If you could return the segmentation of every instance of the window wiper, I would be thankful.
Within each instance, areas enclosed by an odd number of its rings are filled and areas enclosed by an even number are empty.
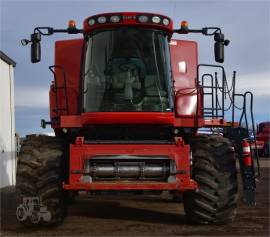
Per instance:
[[[83,74],[83,78],[84,86],[83,94],[84,94],[88,91],[88,87],[87,84],[89,83],[85,83],[85,77],[89,74],[90,70],[89,68],[86,73]]]

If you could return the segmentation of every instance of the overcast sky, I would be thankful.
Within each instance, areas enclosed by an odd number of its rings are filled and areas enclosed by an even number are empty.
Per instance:
[[[39,126],[41,117],[48,119],[48,95],[49,87],[52,76],[47,67],[54,63],[54,41],[58,39],[69,39],[71,35],[60,34],[42,39],[42,61],[38,64],[30,64],[30,47],[24,47],[20,46],[20,40],[29,37],[35,26],[51,26],[57,28],[66,28],[69,19],[76,20],[78,29],[82,27],[82,23],[85,18],[94,14],[107,12],[130,11],[139,11],[159,13],[169,16],[174,20],[174,27],[178,28],[180,20],[187,20],[191,28],[200,28],[206,26],[217,26],[222,28],[227,38],[231,39],[231,44],[226,48],[224,65],[227,72],[227,77],[231,76],[233,70],[237,70],[237,84],[240,91],[249,90],[253,91],[255,96],[255,103],[254,108],[257,122],[264,120],[269,120],[270,86],[270,1],[240,1],[225,0],[201,1],[197,0],[179,1],[166,0],[160,1],[151,0],[137,1],[68,1],[64,0],[52,1],[37,0],[29,1],[0,0],[0,49],[18,63],[15,69],[15,88],[16,126],[17,132],[22,135],[44,131]],[[213,42],[211,38],[198,35],[179,36],[175,35],[175,38],[181,38],[195,40],[199,42],[199,63],[214,63],[213,50]]]

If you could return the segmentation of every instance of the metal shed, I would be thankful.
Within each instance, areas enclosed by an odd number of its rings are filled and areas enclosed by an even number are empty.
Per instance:
[[[13,60],[1,51],[0,52],[0,188],[11,185],[15,185],[16,161],[16,142],[15,131],[14,98],[14,68],[16,64]]]

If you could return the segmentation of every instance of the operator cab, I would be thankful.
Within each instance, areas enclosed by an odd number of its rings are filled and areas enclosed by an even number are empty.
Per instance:
[[[83,78],[84,82],[83,99],[83,112],[110,112],[119,111],[123,112],[130,111],[159,112],[171,112],[173,108],[171,71],[168,36],[164,31],[152,29],[128,26],[96,31],[86,37],[86,46],[84,72]]]
[[[185,41],[170,41],[173,33],[183,34],[194,33],[199,33],[209,36],[214,36],[215,44],[215,58],[217,62],[224,62],[224,46],[228,45],[229,41],[225,39],[219,27],[205,27],[201,29],[189,29],[186,21],[182,21],[180,29],[173,29],[173,22],[169,17],[158,14],[130,12],[121,12],[119,13],[107,13],[91,16],[85,19],[82,28],[77,30],[75,20],[70,20],[67,29],[55,29],[51,27],[36,27],[31,35],[31,40],[25,39],[21,40],[23,45],[31,44],[31,62],[36,63],[41,60],[41,38],[55,33],[84,34],[81,39],[63,40],[55,42],[55,65],[49,67],[55,76],[50,91],[50,112],[51,122],[42,121],[42,127],[51,124],[54,129],[58,129],[62,133],[61,128],[70,128],[75,131],[90,125],[137,125],[163,125],[171,127],[184,125],[190,127],[203,123],[201,105],[201,92],[196,89],[197,49],[196,43]],[[187,65],[185,70],[181,69],[182,65]],[[201,121],[192,122],[199,117]],[[170,55],[169,40],[172,48]]]

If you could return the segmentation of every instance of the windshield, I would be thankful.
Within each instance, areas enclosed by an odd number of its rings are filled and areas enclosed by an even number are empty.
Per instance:
[[[172,111],[172,87],[169,51],[167,35],[159,31],[144,29],[121,28],[117,29],[104,31],[88,36],[85,62],[84,79],[84,112],[102,112],[125,111],[151,111],[168,112]]]

